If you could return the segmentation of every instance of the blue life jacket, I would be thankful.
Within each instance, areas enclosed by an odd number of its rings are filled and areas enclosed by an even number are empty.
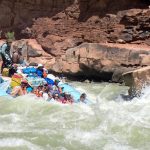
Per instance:
[[[31,93],[33,90],[33,88],[31,87],[27,87],[26,91],[27,89],[27,93]]]
[[[36,73],[36,68],[32,67],[33,68],[27,68],[23,69],[23,73],[25,74]]]
[[[39,69],[38,68],[36,72],[39,77],[43,77],[43,71]]]
[[[54,85],[54,81],[48,78],[45,78],[46,81],[48,85]]]
[[[30,68],[30,73],[36,73],[36,68],[32,67],[34,68]]]

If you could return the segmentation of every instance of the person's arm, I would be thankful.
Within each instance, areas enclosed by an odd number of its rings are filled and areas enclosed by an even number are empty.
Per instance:
[[[6,43],[2,45],[1,49],[1,53],[4,55],[5,55],[7,47],[7,44]]]
[[[5,42],[5,45],[4,43],[2,47],[1,50],[2,48],[1,52],[3,56],[4,56],[8,63],[9,64],[11,65],[12,63],[12,61],[9,54],[6,52],[7,48],[7,44]]]
[[[62,88],[58,86],[57,87],[58,89],[60,94],[62,94]]]
[[[21,87],[19,86],[20,87],[16,86],[18,87],[14,87],[11,93],[11,96],[15,97],[15,96],[19,95],[23,95],[21,91]]]

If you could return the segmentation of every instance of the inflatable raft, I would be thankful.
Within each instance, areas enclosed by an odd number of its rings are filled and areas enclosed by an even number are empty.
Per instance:
[[[23,70],[22,76],[26,79],[31,87],[38,87],[39,85],[43,85],[47,83],[53,85],[56,78],[54,75],[50,74],[47,75],[47,78],[43,78],[36,76],[34,76],[35,72],[35,70],[32,66],[31,68],[27,68]],[[20,83],[21,81],[20,77],[19,79],[19,73],[18,75],[14,75],[14,78],[2,77],[4,80],[4,82],[2,83],[0,83],[0,96],[9,96],[11,95],[7,94],[10,84],[12,86],[10,87],[17,86],[16,84]],[[62,88],[63,93],[68,93],[73,97],[74,101],[74,103],[78,103],[81,95],[81,93],[72,86],[67,83],[62,82],[60,81],[58,85]],[[85,101],[86,104],[91,104],[91,101],[87,99]]]

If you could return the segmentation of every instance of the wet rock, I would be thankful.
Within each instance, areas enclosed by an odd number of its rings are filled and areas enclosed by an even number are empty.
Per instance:
[[[90,83],[90,81],[88,79],[83,82],[85,83]]]
[[[115,82],[119,83],[117,82],[122,83],[123,81],[123,79],[122,74],[127,71],[132,70],[134,70],[132,68],[120,67],[116,69],[115,69],[112,76],[112,81]],[[119,68],[120,68],[120,69],[119,70]]]
[[[128,91],[130,97],[140,96],[142,93],[142,89],[146,86],[150,85],[150,66],[149,66],[147,67],[146,67],[139,69],[129,72],[124,73],[123,76],[125,84],[125,85],[130,87]]]

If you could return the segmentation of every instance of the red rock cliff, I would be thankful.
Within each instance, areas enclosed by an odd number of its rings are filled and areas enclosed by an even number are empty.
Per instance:
[[[62,41],[66,40],[66,36],[70,38],[75,38],[79,43],[83,41],[98,42],[104,42],[108,41],[111,42],[115,42],[119,39],[122,39],[126,42],[131,42],[139,40],[147,40],[149,36],[149,32],[145,32],[149,30],[149,17],[150,13],[141,11],[144,8],[148,8],[149,0],[113,0],[50,0],[0,0],[0,28],[4,31],[13,28],[16,32],[16,36],[20,37],[28,37],[32,36],[36,37],[43,46],[50,51],[50,49],[60,49],[53,45],[53,42],[58,41]],[[50,40],[53,47],[47,46],[47,40]],[[133,8],[137,10],[130,10],[128,13],[128,10]],[[55,34],[55,38],[50,36]],[[52,37],[54,38],[54,41],[51,41]],[[142,29],[141,25],[145,25]],[[63,49],[67,49],[64,46]],[[133,33],[135,35],[130,35]]]
[[[140,44],[149,45],[150,41],[150,8],[149,10],[150,0],[85,0],[0,0],[0,30],[2,30],[2,37],[5,32],[11,29],[15,30],[16,37],[17,39],[24,38],[35,38],[45,51],[53,56],[61,57],[66,51],[70,48],[76,47],[86,42],[91,43],[133,43]]]

